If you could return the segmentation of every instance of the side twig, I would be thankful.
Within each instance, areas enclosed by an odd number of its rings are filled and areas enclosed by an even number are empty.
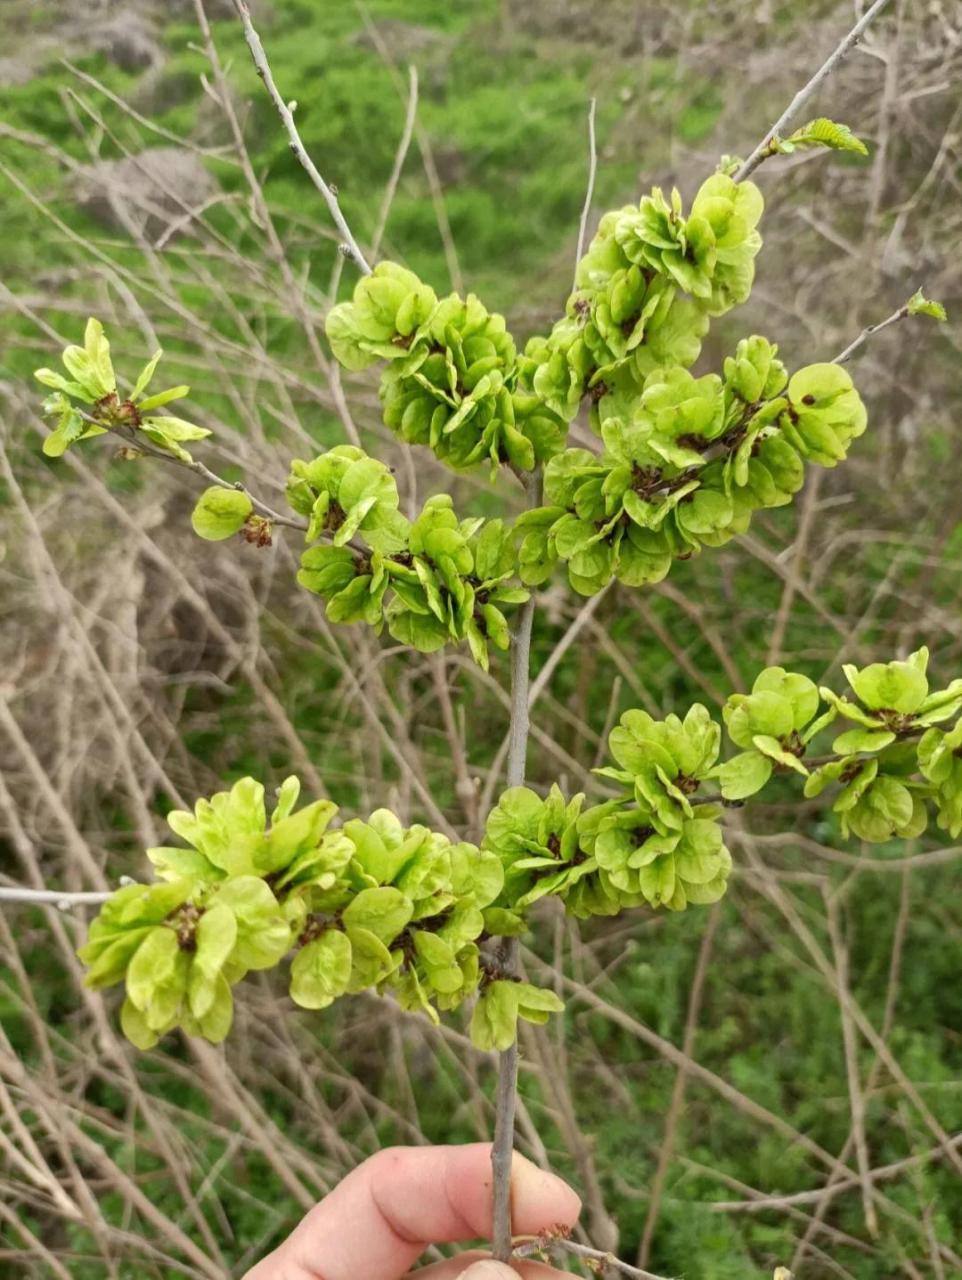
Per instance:
[[[565,1253],[605,1269],[612,1269],[633,1280],[664,1280],[651,1272],[632,1265],[618,1258],[614,1255],[564,1238],[549,1237],[539,1239],[522,1244],[513,1250],[512,1256],[517,1259],[522,1259],[554,1252]]]
[[[100,905],[112,896],[111,892],[95,891],[64,892],[16,887],[0,886],[0,902],[54,905],[63,910],[80,905]]]
[[[408,65],[409,93],[405,121],[389,179],[385,191],[371,247],[372,257],[377,257],[408,152],[416,124],[418,101],[418,75],[415,65]]]
[[[803,88],[798,91],[787,108],[735,174],[735,181],[744,181],[771,153],[769,149],[773,139],[783,137],[805,106],[850,50],[857,43],[864,32],[889,0],[876,0],[869,8]]]
[[[882,321],[874,325],[867,326],[849,346],[833,359],[832,363],[843,364],[853,357],[872,336],[907,317],[910,313],[907,303]]]
[[[103,427],[123,440],[125,445],[139,453],[176,465],[192,472],[218,487],[236,490],[245,494],[256,511],[276,524],[305,531],[309,526],[306,520],[282,515],[252,493],[244,483],[227,481],[197,459],[186,460],[164,450],[146,443],[141,436],[120,427],[108,426],[98,418],[81,411],[80,416],[86,421],[97,426]]]
[[[324,199],[336,227],[343,239],[343,250],[364,274],[371,274],[371,268],[360,248],[340,208],[336,192],[324,179],[311,159],[300,137],[291,108],[281,95],[275,83],[263,44],[254,26],[246,0],[233,0],[234,7],[243,26],[246,41],[258,76],[262,79],[287,133],[292,151]]]

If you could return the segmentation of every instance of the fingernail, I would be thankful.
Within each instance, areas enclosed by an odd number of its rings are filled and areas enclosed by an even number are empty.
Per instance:
[[[472,1265],[461,1274],[460,1280],[519,1280],[518,1273],[505,1264],[491,1260],[483,1260]]]

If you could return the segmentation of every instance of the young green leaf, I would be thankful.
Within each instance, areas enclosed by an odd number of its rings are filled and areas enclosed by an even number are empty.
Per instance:
[[[929,316],[940,322],[947,321],[947,313],[945,307],[937,301],[928,299],[924,296],[922,289],[918,289],[906,305],[909,316],[921,314]]]
[[[796,130],[786,139],[779,141],[778,150],[791,151],[799,147],[822,146],[831,149],[855,152],[864,155],[868,155],[868,150],[864,143],[846,125],[823,117],[814,120]]]
[[[250,497],[241,490],[212,486],[203,493],[195,506],[191,519],[193,529],[200,537],[210,541],[219,541],[229,538],[241,530],[254,509]]]

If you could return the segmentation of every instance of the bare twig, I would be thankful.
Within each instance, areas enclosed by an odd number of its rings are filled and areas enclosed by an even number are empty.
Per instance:
[[[588,116],[589,162],[588,182],[580,221],[575,265],[576,270],[583,254],[588,221],[594,190],[597,166],[597,154],[595,124],[597,99],[593,97],[590,101]]]
[[[478,799],[478,789],[471,777],[463,737],[456,720],[448,682],[447,667],[443,654],[432,655],[431,667],[432,678],[441,714],[455,775],[455,791],[461,804],[465,819],[473,839],[479,822]]]
[[[770,149],[773,140],[784,136],[790,126],[824,82],[859,39],[873,20],[889,0],[876,0],[802,89],[798,91],[787,108],[735,174],[735,181],[744,181],[772,153]]]
[[[513,1250],[512,1256],[516,1258],[526,1258],[555,1251],[565,1253],[605,1268],[611,1268],[634,1280],[664,1280],[652,1272],[636,1267],[618,1258],[613,1254],[563,1238],[541,1238],[520,1245]]]
[[[305,531],[309,526],[306,520],[284,516],[257,497],[241,482],[231,482],[218,475],[202,462],[195,459],[186,460],[164,450],[148,444],[141,437],[117,427],[107,426],[107,430],[123,439],[128,446],[143,454],[190,470],[215,486],[242,492],[247,496],[255,510],[277,524]],[[102,427],[107,425],[99,419],[80,411],[80,416],[86,421]]]
[[[452,289],[459,294],[463,292],[463,281],[456,247],[444,199],[443,189],[437,168],[429,135],[415,114],[413,122],[414,134],[421,156]],[[402,94],[402,81],[390,48],[377,24],[371,17],[361,0],[355,0],[355,6],[361,16],[367,34],[390,72],[400,97]]]
[[[113,895],[109,892],[95,891],[65,892],[16,887],[0,886],[0,902],[35,904],[50,904],[64,910],[74,906],[91,904],[96,905],[105,902]]]
[[[344,251],[364,274],[371,274],[371,268],[360,248],[340,208],[336,193],[320,174],[306,150],[300,137],[291,108],[281,95],[275,83],[262,42],[254,26],[246,0],[233,0],[234,6],[243,26],[246,40],[257,74],[263,81],[288,135],[292,151],[324,199],[337,229],[344,241]]]
[[[905,304],[881,322],[865,327],[855,340],[833,359],[831,363],[843,364],[853,357],[871,337],[905,318],[910,314],[908,304]]]
[[[826,916],[835,965],[836,984],[852,1122],[852,1135],[861,1190],[865,1223],[870,1235],[877,1238],[879,1230],[876,1208],[872,1197],[869,1177],[870,1161],[865,1129],[865,1097],[860,1078],[857,1036],[849,1006],[850,993],[848,952],[843,940],[839,922],[837,900],[824,893],[826,908]]]
[[[408,66],[409,82],[409,94],[405,122],[392,169],[384,194],[374,235],[371,244],[371,256],[376,258],[379,251],[381,242],[413,135],[417,116],[418,96],[418,76],[416,67],[412,64]]]
[[[510,1260],[512,1249],[511,1191],[511,1173],[514,1139],[514,1124],[517,1096],[518,1060],[518,1043],[516,1039],[511,1046],[500,1054],[496,1098],[496,1110],[494,1136],[491,1155],[494,1182],[493,1193],[493,1234],[492,1245],[494,1257],[503,1263]],[[502,968],[508,974],[517,968],[519,949],[517,939],[506,939],[502,952]]]
[[[687,1067],[681,1065],[676,1072],[657,1165],[650,1192],[649,1205],[637,1258],[638,1265],[642,1267],[647,1263],[659,1216],[668,1172],[674,1152],[676,1128],[681,1114],[688,1077]],[[686,1058],[692,1058],[705,980],[720,915],[720,906],[716,903],[709,914],[699,952],[689,998],[682,1049]]]

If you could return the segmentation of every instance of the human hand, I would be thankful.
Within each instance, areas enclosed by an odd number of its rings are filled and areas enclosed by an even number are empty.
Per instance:
[[[491,1237],[493,1193],[489,1143],[462,1146],[393,1148],[382,1151],[355,1169],[300,1222],[288,1239],[245,1275],[244,1280],[401,1280],[430,1244],[486,1239]],[[558,1225],[573,1226],[581,1209],[579,1197],[562,1180],[515,1153],[512,1166],[512,1220],[516,1233],[531,1236]],[[549,1280],[564,1274],[542,1264],[519,1260],[514,1268],[495,1262],[475,1251],[417,1270],[416,1280]]]

